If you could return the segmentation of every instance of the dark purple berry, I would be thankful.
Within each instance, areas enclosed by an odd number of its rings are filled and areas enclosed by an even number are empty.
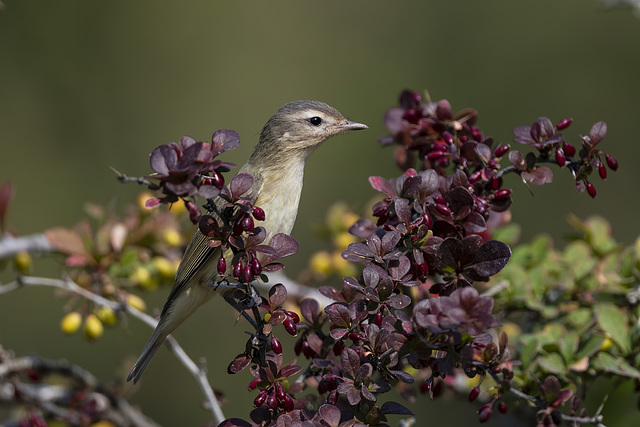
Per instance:
[[[252,218],[247,215],[242,218],[241,222],[241,226],[243,230],[244,231],[250,233],[254,232],[254,222]]]
[[[444,152],[443,151],[435,150],[436,151],[432,151],[427,154],[427,158],[430,160],[433,160],[441,158],[444,154]]]
[[[384,316],[382,312],[378,311],[375,316],[374,321],[374,322],[378,327],[382,327],[382,323]]]
[[[301,339],[297,340],[294,346],[294,351],[296,355],[300,355],[302,351],[302,347],[304,342],[303,338],[299,338]]]
[[[501,157],[509,151],[510,147],[510,146],[508,143],[507,145],[503,145],[495,149],[494,154],[497,157]]]
[[[218,274],[223,275],[225,274],[227,268],[226,261],[224,257],[220,257],[217,263],[217,268]]]
[[[212,185],[216,186],[218,189],[222,189],[222,188],[224,184],[224,179],[221,174],[216,171],[213,171],[212,178],[211,176]]]
[[[605,163],[600,162],[598,166],[599,174],[602,180],[606,180],[607,176],[607,170],[605,165],[603,164]]]
[[[566,156],[571,157],[575,155],[576,151],[575,147],[572,144],[568,143],[565,142],[563,145],[563,149]]]
[[[478,181],[481,178],[482,174],[482,170],[478,170],[470,175],[468,179],[470,183],[474,183]]]
[[[316,353],[315,352],[311,347],[307,341],[304,341],[302,345],[302,353],[306,358],[310,359],[314,357]]]
[[[481,141],[483,140],[483,135],[481,130],[475,126],[472,126],[471,129],[472,138],[476,141],[480,142]]]
[[[566,159],[564,151],[562,148],[558,148],[556,151],[555,156],[556,162],[558,165],[558,166],[562,167],[565,165],[566,161]]]
[[[286,395],[284,389],[280,383],[276,383],[275,386],[276,391],[276,395],[279,401],[283,401]]]
[[[277,354],[281,354],[282,352],[282,346],[280,342],[276,337],[272,337],[271,340],[270,344],[273,351]]]
[[[616,159],[608,154],[605,154],[605,156],[607,164],[612,171],[616,171],[618,168],[618,163]]]
[[[264,221],[265,219],[265,214],[264,210],[259,207],[255,206],[253,206],[252,211],[252,213],[255,219],[259,221]]]
[[[253,258],[253,259],[251,262],[251,267],[252,273],[256,276],[260,275],[262,271],[262,266],[260,262],[257,258]]]
[[[242,260],[240,260],[234,265],[233,270],[233,276],[239,279],[240,279],[243,272],[243,265]]]
[[[245,283],[250,283],[253,279],[254,275],[253,277],[252,269],[250,264],[248,264],[243,268],[242,273],[242,281]]]
[[[492,414],[492,405],[491,403],[487,403],[482,406],[478,412],[479,421],[482,422],[487,422],[490,418]]]
[[[285,395],[285,396],[282,403],[283,408],[288,412],[289,412],[293,411],[294,407],[294,402],[292,398],[288,395]]]
[[[451,214],[451,209],[447,206],[443,204],[436,204],[435,209],[441,214],[447,216]]]
[[[593,198],[597,197],[596,196],[596,190],[592,183],[587,182],[586,185],[586,189],[588,194]]]
[[[297,335],[297,328],[294,322],[291,318],[288,317],[284,319],[283,325],[285,329],[290,335],[295,336]]]
[[[260,379],[256,378],[252,380],[248,387],[249,390],[251,391],[257,388],[257,386],[260,381]]]
[[[267,398],[267,394],[265,391],[261,391],[258,395],[254,400],[253,405],[254,403],[254,407],[259,407],[263,405]]]
[[[472,402],[476,400],[480,393],[480,391],[479,387],[475,386],[477,387],[472,388],[470,392],[468,397],[470,402]]]
[[[498,410],[503,414],[507,413],[508,409],[508,407],[506,403],[502,402],[500,402],[498,406]]]
[[[509,189],[502,189],[495,192],[494,195],[495,200],[502,200],[506,199],[510,196],[511,192],[511,190]]]
[[[454,141],[453,136],[452,134],[448,132],[444,132],[442,135],[445,142],[449,145],[453,144]]]
[[[336,356],[338,356],[341,354],[345,347],[343,340],[339,340],[334,344],[333,348],[333,351]]]
[[[267,398],[267,405],[269,408],[270,409],[274,410],[277,408],[278,404],[278,402],[276,394],[273,392],[269,394]]]
[[[298,314],[292,311],[287,311],[286,313],[288,317],[290,317],[296,324],[300,322],[300,318],[299,318]]]

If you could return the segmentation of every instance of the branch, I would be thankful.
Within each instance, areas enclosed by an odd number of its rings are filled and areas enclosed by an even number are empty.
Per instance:
[[[55,250],[43,233],[33,234],[33,235],[18,237],[11,236],[10,234],[4,234],[0,242],[0,259],[10,258],[15,256],[17,253],[22,252],[37,253],[50,252]]]
[[[130,177],[125,174],[120,172],[113,167],[110,166],[110,168],[117,176],[118,181],[122,183],[130,183],[132,182],[147,186],[151,189],[156,189],[160,187],[150,181],[143,177]]]
[[[109,300],[98,295],[79,286],[70,279],[54,279],[41,277],[23,276],[16,281],[5,285],[0,285],[0,295],[17,289],[23,286],[48,286],[57,288],[72,292],[98,304],[102,306],[107,306],[116,312],[123,311],[132,315],[148,325],[152,328],[156,327],[157,321],[152,317],[124,303]],[[213,390],[206,377],[206,369],[199,367],[187,354],[173,337],[169,336],[165,341],[171,351],[197,380],[206,398],[208,407],[217,423],[221,423],[225,417],[216,398]]]

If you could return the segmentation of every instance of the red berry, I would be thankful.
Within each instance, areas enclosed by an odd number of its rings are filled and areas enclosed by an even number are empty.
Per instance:
[[[575,155],[576,151],[575,147],[572,144],[564,142],[563,147],[565,155],[571,157]]]
[[[500,179],[499,179],[495,176],[491,178],[490,182],[490,186],[492,190],[496,190],[501,187],[500,186],[501,184]]]
[[[276,395],[279,401],[283,401],[286,395],[284,389],[280,383],[276,383],[275,386],[276,391]]]
[[[492,405],[491,403],[487,403],[482,406],[478,412],[479,421],[482,422],[487,422],[490,418],[492,414]]]
[[[592,183],[587,182],[586,185],[586,189],[589,195],[593,198],[595,198],[596,194],[596,190]]]
[[[435,208],[436,208],[437,211],[443,215],[447,216],[451,214],[451,209],[447,206],[443,204],[436,204]]]
[[[427,262],[426,261],[418,265],[418,268],[421,276],[425,276],[428,274],[429,270]]]
[[[498,410],[503,414],[507,413],[508,409],[508,407],[506,403],[502,402],[500,402],[498,406]]]
[[[607,164],[612,171],[616,171],[618,168],[618,163],[616,159],[608,154],[605,154],[605,156]]]
[[[566,118],[562,120],[556,125],[557,130],[561,130],[566,128],[572,123],[572,119],[570,118]]]
[[[245,283],[250,283],[253,279],[254,275],[253,277],[252,269],[250,264],[248,264],[243,268],[242,275],[242,281]]]
[[[425,212],[423,215],[423,223],[429,228],[431,228],[433,224],[433,222],[431,216],[427,213]]]
[[[267,394],[265,391],[261,391],[258,395],[254,400],[253,405],[254,403],[254,407],[259,407],[263,405],[267,398]]]
[[[339,396],[337,390],[332,390],[327,398],[327,403],[334,405],[337,401]]]
[[[247,215],[242,218],[241,223],[242,230],[246,232],[251,233],[254,231],[254,222],[252,218]]]
[[[564,166],[566,162],[566,158],[564,152],[565,151],[561,148],[557,148],[555,155],[556,163],[561,167],[563,167]]]
[[[471,174],[468,179],[470,183],[474,183],[478,181],[481,178],[482,174],[482,170],[478,170]]]
[[[434,196],[433,199],[436,204],[445,204],[445,206],[447,202],[446,201],[443,197],[439,196]]]
[[[260,262],[257,258],[253,258],[253,259],[251,262],[251,267],[252,273],[256,276],[260,275],[262,271],[262,266]]]
[[[427,158],[430,160],[434,160],[443,157],[444,153],[443,151],[435,150],[433,151],[432,151],[427,154]]]
[[[243,272],[243,267],[242,260],[240,260],[234,265],[233,272],[233,276],[239,279],[240,279]]]
[[[333,351],[336,356],[342,355],[341,354],[345,347],[344,343],[342,340],[338,340],[334,345],[333,347]]]
[[[314,357],[316,353],[315,352],[311,347],[307,341],[304,341],[302,345],[302,351],[303,355],[309,359],[313,358]]]
[[[281,354],[282,352],[282,346],[280,342],[276,337],[272,337],[271,340],[270,344],[273,351],[277,354]]]
[[[285,396],[282,403],[283,403],[283,407],[287,412],[291,412],[294,408],[294,402],[292,398],[288,395],[285,395]]]
[[[598,166],[599,173],[599,177],[600,175],[601,179],[606,180],[607,176],[607,170],[605,165],[603,164],[605,163],[600,162]]]
[[[223,275],[225,274],[227,268],[226,261],[224,257],[220,257],[217,264],[217,268],[218,274]]]
[[[445,142],[450,145],[453,144],[454,141],[453,136],[452,134],[448,132],[444,132],[442,135]]]
[[[380,311],[378,311],[375,316],[374,321],[374,322],[378,327],[382,327],[382,323],[384,316],[382,312]]]
[[[420,392],[424,394],[425,393],[427,392],[430,387],[430,383],[429,382],[425,380],[421,385],[420,388]]]
[[[267,398],[267,405],[269,408],[270,409],[274,410],[277,408],[278,404],[278,402],[276,394],[273,392],[269,394]]]
[[[494,195],[495,200],[502,200],[506,199],[510,196],[511,190],[509,189],[502,189],[495,192]]]
[[[468,397],[470,402],[472,402],[476,400],[480,393],[480,391],[479,387],[475,386],[477,387],[472,388],[470,392]]]
[[[248,388],[250,391],[256,389],[257,386],[260,381],[260,379],[256,378],[252,380],[248,387]]]
[[[264,221],[265,219],[265,214],[264,210],[259,207],[255,206],[253,206],[252,211],[252,213],[255,219],[260,221]]]
[[[300,318],[299,318],[298,314],[292,311],[287,311],[286,313],[288,317],[290,317],[296,324],[300,322]]]
[[[497,157],[501,157],[509,151],[510,147],[510,146],[508,143],[507,145],[503,145],[495,149],[494,154]]]
[[[212,184],[218,188],[218,189],[222,189],[222,188],[224,184],[224,179],[221,174],[214,170],[211,178]]]
[[[285,329],[290,335],[295,336],[297,335],[297,328],[295,324],[292,319],[288,317],[284,319],[283,325]]]
[[[296,355],[300,355],[302,351],[302,346],[304,342],[303,338],[299,338],[301,339],[297,340],[294,346],[294,351]]]
[[[481,130],[475,126],[471,126],[471,132],[473,139],[479,142],[483,140],[483,135]]]

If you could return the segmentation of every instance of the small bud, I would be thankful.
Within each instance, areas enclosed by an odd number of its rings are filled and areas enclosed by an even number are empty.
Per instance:
[[[243,265],[242,260],[240,260],[234,265],[233,272],[233,276],[239,279],[240,279],[241,276],[243,271]]]
[[[593,198],[597,197],[596,196],[596,190],[592,183],[587,182],[586,185],[586,189],[589,195]]]
[[[334,344],[333,349],[333,351],[336,356],[338,356],[341,354],[345,347],[343,340],[339,340]]]
[[[603,164],[605,163],[600,162],[598,166],[599,176],[600,176],[602,180],[606,180],[607,176],[607,170],[605,165]]]
[[[285,329],[290,335],[295,336],[297,335],[297,328],[295,324],[292,319],[288,317],[284,320],[283,325]]]
[[[269,394],[267,398],[267,405],[269,408],[270,409],[274,410],[277,408],[278,404],[278,402],[276,394],[273,392]]]
[[[254,276],[253,276],[251,264],[247,264],[243,269],[242,274],[242,281],[245,283],[249,283],[253,280]]]
[[[498,406],[498,410],[503,414],[506,414],[508,410],[508,407],[506,403],[502,402],[500,402]]]
[[[492,405],[491,403],[487,403],[482,406],[481,407],[478,412],[479,421],[482,422],[487,422],[490,418],[492,414]]]
[[[78,312],[71,312],[64,316],[61,322],[61,327],[62,331],[66,334],[73,334],[78,330],[82,323],[82,315]]]
[[[511,194],[511,190],[509,189],[502,189],[495,192],[494,195],[495,200],[503,200],[507,199],[510,195]]]
[[[220,257],[218,260],[217,265],[217,270],[219,275],[224,275],[226,271],[227,267],[226,261],[224,257]]]
[[[501,157],[509,151],[510,147],[510,146],[508,143],[507,145],[503,145],[496,148],[494,152],[494,156],[497,157]]]
[[[608,154],[605,154],[605,157],[607,164],[612,171],[616,171],[618,168],[618,161],[613,157]]]
[[[251,262],[251,269],[252,273],[256,276],[258,276],[261,274],[262,270],[262,266],[260,262],[257,258],[253,258],[253,259]]]
[[[294,407],[294,402],[292,398],[288,395],[285,395],[285,396],[282,403],[283,403],[283,408],[288,412],[289,412],[293,411]]]
[[[244,231],[250,233],[254,232],[254,222],[252,218],[247,215],[242,218],[241,222],[241,226],[243,230]]]
[[[102,323],[97,316],[93,314],[89,314],[85,319],[85,323],[84,328],[85,335],[89,340],[93,340],[99,338],[104,333],[104,328]]]
[[[436,204],[435,209],[441,214],[447,216],[451,214],[451,209],[447,206],[443,204]]]
[[[572,144],[568,143],[565,142],[563,145],[563,149],[566,156],[571,157],[575,155],[576,151],[575,147]]]
[[[266,400],[267,398],[267,394],[265,391],[261,391],[263,392],[260,392],[256,398],[255,398],[253,403],[255,408],[262,406]]]
[[[265,219],[265,214],[264,210],[259,207],[255,206],[253,206],[252,211],[252,213],[255,219],[259,221],[264,221]]]
[[[476,400],[480,393],[480,390],[478,386],[475,386],[477,387],[472,388],[470,392],[468,397],[470,402],[472,402]]]
[[[282,352],[282,346],[280,342],[276,337],[272,337],[270,343],[272,350],[277,354],[281,354]]]
[[[250,383],[248,387],[249,391],[251,391],[257,388],[257,386],[260,381],[260,379],[256,378],[254,378]]]
[[[412,101],[417,105],[419,105],[422,101],[422,97],[420,93],[415,91],[411,93],[411,95]]]
[[[572,123],[572,119],[570,118],[564,118],[566,119],[562,119],[556,126],[556,127],[558,130],[562,130],[566,128]]]
[[[558,148],[556,151],[555,156],[556,162],[558,165],[558,166],[562,167],[564,166],[566,162],[566,158],[564,152],[565,151],[561,148]]]
[[[430,160],[434,160],[443,157],[444,153],[443,151],[436,150],[428,153],[426,157]]]

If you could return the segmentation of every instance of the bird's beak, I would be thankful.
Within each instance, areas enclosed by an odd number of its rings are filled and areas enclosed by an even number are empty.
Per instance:
[[[346,120],[341,124],[339,126],[340,130],[342,131],[359,130],[364,129],[368,129],[368,126],[364,124],[347,120]]]

